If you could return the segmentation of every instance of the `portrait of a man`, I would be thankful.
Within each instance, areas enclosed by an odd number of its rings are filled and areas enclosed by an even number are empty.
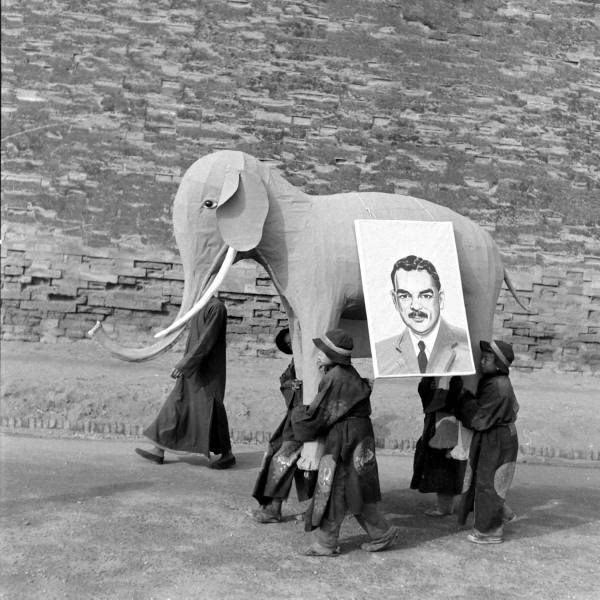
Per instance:
[[[404,326],[402,331],[376,343],[375,352],[379,375],[467,373],[473,369],[468,335],[466,330],[447,322],[442,315],[445,299],[439,276],[435,266],[427,259],[414,255],[408,255],[396,261],[391,271],[391,300]]]
[[[453,226],[451,222],[395,220],[366,220],[355,221],[363,291],[369,332],[369,341],[375,377],[413,377],[451,375],[467,375],[475,373]]]

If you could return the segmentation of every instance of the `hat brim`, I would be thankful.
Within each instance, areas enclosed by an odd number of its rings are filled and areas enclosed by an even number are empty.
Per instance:
[[[479,345],[482,352],[485,352],[493,354],[495,358],[495,363],[498,368],[503,372],[507,373],[509,372],[509,368],[498,355],[494,350],[489,342],[481,340]]]
[[[335,363],[347,365],[351,364],[351,357],[339,354],[333,350],[328,346],[319,338],[313,338],[313,342],[318,349],[320,350],[329,358]]]
[[[479,344],[480,346],[481,351],[491,353],[495,355],[495,354],[489,342],[481,340]]]
[[[278,332],[275,338],[275,343],[278,349],[283,353],[289,355],[294,354],[291,345],[286,342],[285,339],[286,334],[289,334],[289,328],[285,328]]]

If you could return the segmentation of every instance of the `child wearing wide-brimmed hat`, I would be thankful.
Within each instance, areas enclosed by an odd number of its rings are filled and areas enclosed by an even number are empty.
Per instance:
[[[511,344],[501,341],[480,341],[482,355],[480,364],[482,376],[475,396],[466,392],[458,408],[458,416],[465,425],[474,431],[469,453],[468,465],[463,486],[463,493],[458,510],[459,523],[464,524],[469,513],[474,510],[474,529],[468,537],[469,541],[479,544],[497,544],[503,541],[504,524],[514,518],[514,514],[504,503],[514,475],[518,450],[518,439],[515,423],[519,406],[509,376],[509,368],[514,359],[514,353]]]
[[[318,361],[322,375],[315,400],[308,406],[297,406],[291,415],[295,438],[304,442],[324,437],[324,451],[319,463],[317,485],[305,517],[305,530],[316,530],[314,543],[302,552],[309,556],[333,556],[339,554],[338,539],[341,525],[347,512],[352,513],[370,537],[370,541],[362,544],[361,549],[372,552],[383,550],[393,545],[398,537],[399,529],[386,521],[377,504],[381,499],[370,406],[371,384],[359,375],[351,363],[353,344],[352,337],[342,329],[333,329],[313,341],[319,350]]]

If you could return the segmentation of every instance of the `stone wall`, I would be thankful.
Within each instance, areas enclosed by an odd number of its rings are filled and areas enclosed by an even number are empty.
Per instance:
[[[2,248],[3,286],[2,290],[3,314],[2,339],[7,340],[24,340],[54,343],[61,340],[83,338],[98,320],[105,321],[106,331],[127,345],[138,346],[148,344],[152,339],[152,333],[171,322],[180,305],[183,288],[183,274],[178,255],[156,248],[148,248],[145,253],[122,247],[100,250],[89,247],[83,249],[74,239],[50,237],[33,240],[33,233],[21,225],[22,239],[8,235]],[[513,270],[509,275],[521,299],[535,311],[532,315],[522,310],[507,289],[500,293],[494,331],[498,337],[513,343],[516,355],[515,366],[522,369],[548,368],[589,373],[600,373],[600,290],[595,269],[570,266],[566,268],[533,266],[523,270]],[[228,307],[229,346],[241,354],[267,356],[274,353],[273,338],[277,330],[288,322],[274,287],[265,271],[251,261],[243,261],[233,267],[225,282],[220,296]]]
[[[81,336],[97,318],[105,318],[121,340],[141,341],[176,312],[181,291],[181,273],[170,225],[171,202],[182,173],[198,157],[222,147],[244,150],[280,167],[291,182],[312,194],[359,190],[377,190],[409,194],[444,204],[473,219],[492,232],[521,294],[530,300],[538,315],[523,315],[506,292],[501,295],[496,326],[499,336],[515,343],[521,366],[597,370],[600,359],[600,204],[599,197],[600,15],[596,1],[531,0],[464,2],[446,0],[293,2],[281,0],[177,0],[93,2],[58,0],[2,0],[2,338],[50,341]],[[268,351],[271,334],[285,318],[266,276],[252,265],[238,266],[224,296],[231,313],[230,330],[243,351]]]
[[[133,347],[148,345],[153,341],[152,334],[172,321],[180,307],[183,289],[183,273],[179,255],[154,247],[141,250],[121,247],[100,250],[90,247],[83,247],[73,238],[39,237],[32,243],[33,233],[25,226],[20,226],[21,238],[8,234],[2,247],[2,263],[3,283],[2,292],[3,312],[2,339],[54,343],[71,339],[83,339],[97,321],[103,321],[108,334]],[[287,323],[287,317],[269,277],[262,267],[250,261],[243,261],[233,266],[218,295],[228,307],[229,347],[244,355],[269,355],[275,353],[273,339],[276,332]]]

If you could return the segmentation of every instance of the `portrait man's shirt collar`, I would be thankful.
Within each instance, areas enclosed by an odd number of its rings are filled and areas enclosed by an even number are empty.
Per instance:
[[[425,353],[428,359],[429,359],[439,331],[441,319],[438,320],[434,328],[428,333],[424,335],[419,335],[415,333],[409,328],[407,326],[407,330],[416,355],[418,355],[420,350],[418,345],[419,341],[423,341],[425,345]]]

